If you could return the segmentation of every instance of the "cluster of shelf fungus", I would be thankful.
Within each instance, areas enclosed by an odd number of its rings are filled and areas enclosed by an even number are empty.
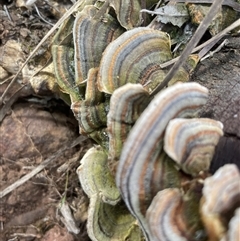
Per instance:
[[[160,64],[172,59],[171,40],[167,33],[154,28],[153,22],[147,26],[148,16],[144,20],[145,27],[140,27],[140,20],[141,1],[149,8],[158,1],[117,0],[109,1],[84,0],[75,17],[70,17],[62,26],[54,38],[52,49],[53,62],[44,71],[54,70],[53,85],[56,91],[57,87],[63,99],[69,102],[79,125],[81,134],[86,134],[99,144],[85,154],[77,171],[81,185],[90,200],[87,224],[89,237],[94,241],[121,240],[176,241],[203,240],[222,241],[239,240],[240,212],[239,204],[240,194],[240,173],[236,166],[229,164],[222,167],[211,176],[209,169],[216,145],[223,134],[223,125],[218,121],[205,118],[198,118],[198,112],[208,99],[208,90],[196,82],[187,83],[190,73],[198,63],[198,54],[190,56],[186,66],[181,68],[166,88],[154,96],[150,94],[163,80],[167,70],[161,68]],[[185,7],[189,6],[184,3],[178,3]]]

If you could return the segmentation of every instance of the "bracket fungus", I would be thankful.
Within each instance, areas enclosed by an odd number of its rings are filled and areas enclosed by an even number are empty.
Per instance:
[[[138,226],[134,217],[128,211],[123,202],[120,201],[120,193],[116,187],[114,179],[108,168],[107,160],[107,156],[103,149],[100,146],[89,149],[82,159],[80,167],[76,170],[78,175],[83,189],[90,199],[90,204],[88,210],[88,220],[87,225],[88,229],[88,233],[92,240],[126,240],[131,237],[135,240],[140,240],[142,234]]]
[[[169,121],[176,117],[191,117],[206,103],[208,96],[208,90],[204,87],[196,83],[186,83],[184,84],[178,83],[164,90],[156,95],[134,125],[123,147],[118,167],[117,166],[116,182],[119,189],[121,191],[122,197],[132,214],[137,218],[145,233],[147,240],[151,240],[148,225],[145,218],[146,211],[156,193],[152,193],[152,189],[156,190],[153,186],[158,185],[159,180],[154,180],[155,164],[162,149],[164,131]]]
[[[204,223],[209,236],[209,240],[213,241],[222,239],[226,235],[228,223],[230,218],[232,217],[235,210],[240,207],[240,172],[235,164],[227,164],[217,170],[213,176],[207,178],[204,182],[203,192],[203,196],[201,201],[202,205],[200,210],[202,219]],[[234,226],[234,218],[231,225]],[[240,234],[237,231],[235,234],[236,235]],[[238,238],[235,236],[236,240]],[[234,229],[234,227],[231,228]]]
[[[195,195],[195,193],[191,193],[191,195],[185,194],[178,188],[168,188],[158,192],[156,196],[153,199],[147,211],[146,216],[147,221],[149,225],[149,230],[151,234],[151,241],[180,241],[197,240],[198,236],[200,241],[204,233],[203,227],[199,218],[198,212],[199,214],[198,206],[199,204],[198,199],[198,195]]]
[[[118,38],[110,43],[104,51],[100,64],[98,76],[98,87],[100,91],[110,94],[112,94],[114,90],[128,83],[139,83],[143,85],[148,92],[152,92],[161,82],[164,78],[168,70],[163,70],[160,65],[168,60],[172,59],[171,46],[169,35],[167,33],[147,27],[138,27],[124,33]],[[193,66],[182,67],[179,69],[175,77],[171,80],[170,85],[171,85],[178,81],[185,82],[189,80],[189,74],[195,67],[199,59],[194,56],[188,57],[194,61],[190,61]],[[110,58],[112,64],[108,64]]]
[[[108,203],[114,205],[119,202],[120,198],[120,194],[118,190],[115,185],[114,178],[111,174],[108,169],[107,162],[107,155],[101,147],[96,148],[94,147],[88,150],[88,151],[81,160],[81,164],[77,171],[82,187],[84,191],[90,198],[95,195],[97,195],[101,198],[103,202]],[[91,175],[88,174],[91,173]]]
[[[88,78],[87,77],[89,69],[93,68],[98,67],[102,56],[103,52],[109,43],[121,35],[125,31],[119,24],[116,19],[109,14],[104,14],[105,21],[100,21],[94,18],[99,11],[95,6],[91,5],[87,5],[82,11],[77,13],[74,23],[73,28],[73,35],[75,54],[74,58],[75,68],[75,81],[77,86],[78,85]]]
[[[92,139],[101,144],[106,150],[108,147],[108,138],[105,134],[106,130],[107,115],[109,107],[109,100],[105,98],[104,94],[98,90],[96,83],[97,74],[98,72],[98,68],[91,68],[88,72],[88,76],[86,86],[85,99],[71,103],[71,108],[75,116],[79,123],[80,131],[81,134],[89,135]]]
[[[143,111],[150,102],[150,98],[149,93],[145,90],[141,84],[133,84],[129,83],[117,89],[113,93],[110,100],[110,107],[109,112],[107,116],[107,127],[109,139],[109,162],[110,160],[109,166],[113,165],[113,169],[120,157],[121,152],[123,144],[127,138],[128,135],[132,127]]]
[[[215,149],[220,137],[223,135],[223,126],[221,122],[206,118],[202,118],[186,119],[177,118],[170,121],[166,129],[164,140],[164,149],[167,154],[177,163],[184,172],[191,175],[196,176],[202,171],[208,171]]]
[[[223,240],[220,241],[238,241],[240,236],[240,207],[236,209],[234,215],[231,219],[229,223],[229,229],[227,233],[223,239]]]

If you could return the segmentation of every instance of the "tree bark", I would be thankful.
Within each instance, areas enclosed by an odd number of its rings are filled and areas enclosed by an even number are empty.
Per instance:
[[[211,166],[211,172],[215,172],[219,167],[227,163],[235,163],[240,168],[240,36],[229,38],[229,44],[223,49],[212,57],[200,63],[193,75],[191,80],[199,83],[208,88],[210,91],[209,99],[207,103],[203,108],[200,114],[201,117],[206,117],[221,121],[224,126],[224,135],[220,140],[215,152],[215,154]]]

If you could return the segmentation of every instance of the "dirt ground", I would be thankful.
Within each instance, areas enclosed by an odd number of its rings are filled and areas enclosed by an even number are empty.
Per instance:
[[[90,140],[85,140],[79,145],[66,151],[54,160],[52,164],[30,180],[1,199],[0,204],[0,240],[39,240],[46,241],[59,240],[63,241],[70,240],[89,240],[86,231],[86,210],[88,201],[81,189],[76,172],[80,159],[92,144]],[[0,189],[3,190],[24,176],[57,151],[75,140],[78,136],[78,125],[69,107],[64,102],[54,99],[51,95],[42,97],[33,96],[31,89],[27,88],[16,98],[11,110],[3,120],[0,127],[0,152],[1,159],[0,172],[1,180]],[[0,68],[0,79],[7,81],[1,82],[0,89],[1,96],[8,83],[9,77],[16,73],[18,67],[46,34],[52,26],[42,21],[33,6],[28,8],[24,5],[24,1],[14,1],[14,4],[7,5],[11,21],[0,4],[0,62],[2,67],[7,61],[12,64],[4,69]],[[72,5],[71,1],[36,1],[36,6],[45,19],[53,24],[63,15],[65,9]],[[61,213],[58,208],[64,200],[74,212],[80,231],[78,235],[70,234],[62,221]],[[34,58],[32,66],[36,65],[38,58],[44,52],[49,44],[48,40],[38,51]],[[7,47],[6,43],[10,44],[10,52],[13,51],[14,59],[7,60]],[[20,85],[16,82],[8,97],[12,95]],[[82,213],[78,211],[82,204]],[[31,62],[29,71],[31,72]]]
[[[80,186],[76,172],[80,159],[93,144],[90,139],[86,139],[76,146],[65,151],[41,172],[0,200],[0,240],[6,241],[19,240],[51,241],[55,240],[66,241],[76,240],[85,241],[89,240],[86,231],[86,217],[88,201]],[[78,125],[69,108],[64,102],[46,93],[44,97],[33,95],[32,89],[26,88],[18,95],[12,96],[20,86],[20,81],[9,93],[8,98],[12,97],[15,103],[2,121],[0,128],[0,156],[1,160],[0,171],[1,182],[0,190],[3,190],[31,171],[41,163],[62,148],[67,146],[78,137]],[[212,172],[226,163],[235,163],[240,167],[240,38],[239,34],[234,36],[228,36],[229,42],[219,53],[199,64],[191,79],[210,89],[210,97],[208,102],[201,112],[201,116],[211,118],[222,121],[224,125],[224,135],[219,142],[211,167]],[[8,6],[11,21],[0,4],[0,58],[4,57],[4,46],[11,39],[14,47],[12,51],[16,51],[16,56],[10,69],[0,69],[0,78],[7,81],[0,84],[0,96],[7,86],[9,78],[16,73],[18,67],[50,29],[51,25],[42,21],[37,14],[36,10],[33,6],[28,8],[19,0]],[[54,24],[71,4],[71,1],[35,1],[38,9],[45,19]],[[68,232],[63,220],[59,207],[64,201],[70,206],[81,233],[75,235]],[[49,44],[48,40],[39,50],[33,61],[32,66],[34,66]],[[31,61],[28,69],[31,73]],[[15,49],[20,45],[21,49]],[[0,111],[0,117],[4,113]]]

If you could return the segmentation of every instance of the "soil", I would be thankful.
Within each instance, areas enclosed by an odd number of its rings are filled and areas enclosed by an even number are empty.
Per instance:
[[[89,240],[86,231],[86,217],[88,200],[81,188],[76,174],[76,170],[83,155],[94,144],[87,139],[75,147],[65,151],[41,172],[19,187],[1,199],[0,206],[0,240],[27,240],[42,241],[59,240],[64,241],[79,240],[85,241]],[[10,111],[6,110],[7,115],[3,118],[0,128],[0,156],[1,160],[0,173],[1,178],[0,191],[4,189],[24,176],[57,151],[73,142],[79,135],[77,122],[73,116],[68,105],[51,95],[39,96],[34,95],[30,87],[26,86],[16,94],[22,83],[20,78],[7,96],[7,100],[12,99],[14,103]],[[210,92],[209,100],[202,110],[201,116],[220,120],[224,125],[224,134],[217,147],[210,171],[215,172],[218,168],[226,163],[235,163],[240,167],[240,38],[239,34],[234,36],[228,36],[229,42],[221,51],[199,64],[191,79],[209,88]],[[7,81],[0,84],[0,96],[5,89],[11,76],[15,74],[19,66],[50,29],[51,25],[42,21],[37,14],[36,10],[33,6],[28,8],[20,0],[7,5],[11,20],[10,20],[0,4],[0,79]],[[54,24],[71,4],[71,1],[36,1],[36,5],[46,20]],[[78,235],[70,233],[63,223],[59,207],[64,200],[71,208],[80,231]],[[3,63],[4,49],[9,40],[11,40],[11,48],[15,55],[11,67],[2,69]],[[39,50],[26,71],[32,72],[41,55],[41,61],[47,60],[48,54],[45,60],[42,56],[49,44],[48,40]],[[80,209],[80,213],[75,211]]]
[[[48,167],[21,186],[2,198],[0,204],[0,240],[33,240],[50,241],[54,240],[69,241],[80,240],[85,241],[89,240],[86,231],[86,215],[88,200],[81,188],[76,174],[76,170],[83,155],[92,145],[91,141],[87,139],[79,145],[64,152],[51,163]],[[41,64],[40,60],[44,62],[49,56],[42,56],[49,45],[49,39],[41,47],[24,73],[9,92],[6,99],[15,102],[6,114],[3,109],[0,115],[5,116],[1,123],[0,130],[1,135],[0,142],[0,175],[1,179],[0,190],[3,190],[27,174],[48,158],[58,151],[72,143],[79,135],[78,125],[68,105],[48,93],[44,96],[37,96],[28,85],[16,93],[21,85],[35,69],[34,67]],[[19,67],[52,26],[42,21],[33,6],[28,8],[24,5],[24,1],[18,0],[7,6],[11,21],[0,4],[0,77],[1,81],[0,90],[0,96],[6,88],[12,75],[16,74]],[[36,6],[45,19],[53,24],[61,17],[67,8],[72,5],[71,1],[36,1]],[[77,210],[81,207],[81,213],[74,212],[75,218],[80,230],[79,234],[71,234],[65,226],[59,208],[62,202],[69,205],[72,210]]]

